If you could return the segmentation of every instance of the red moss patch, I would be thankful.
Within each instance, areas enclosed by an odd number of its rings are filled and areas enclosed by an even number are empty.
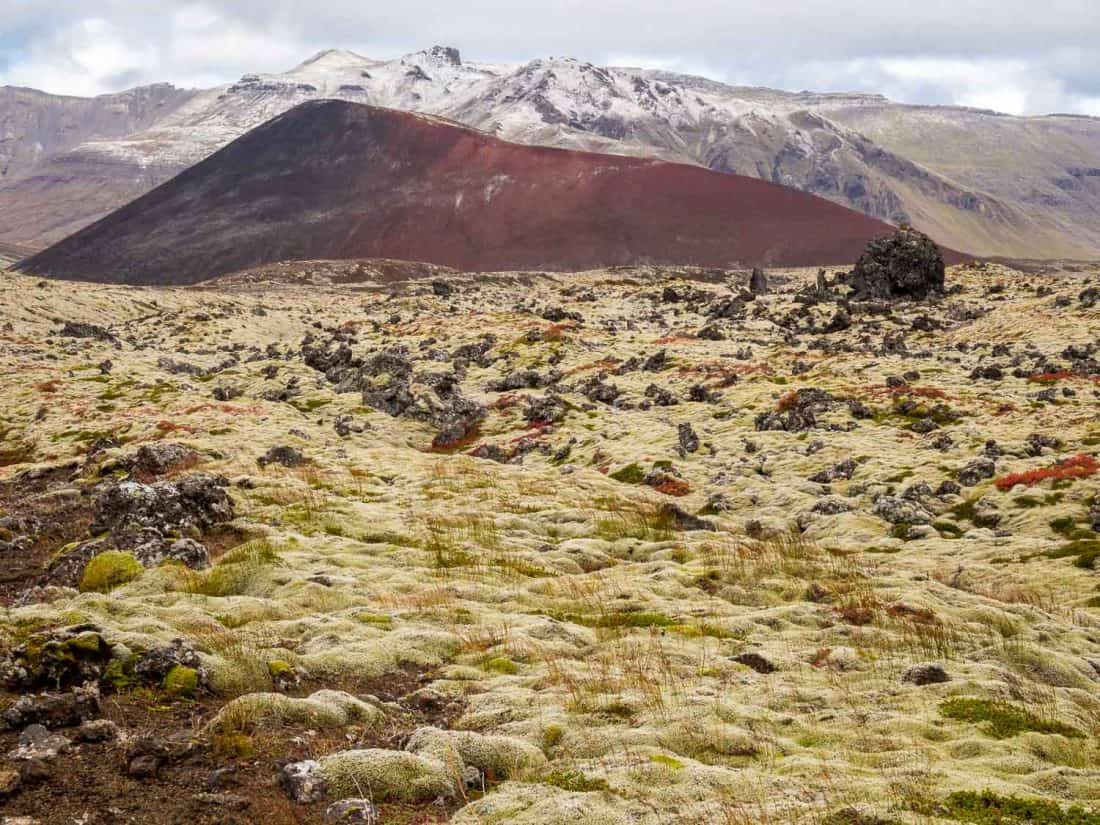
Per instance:
[[[557,342],[563,340],[566,332],[571,331],[577,328],[577,324],[571,321],[558,324],[553,324],[544,331],[543,336],[543,340],[547,342]]]
[[[784,412],[792,408],[798,400],[798,395],[797,391],[792,390],[783,395],[779,400],[777,406],[777,410],[780,412]]]
[[[575,367],[566,372],[567,377],[579,373],[594,370],[602,371],[611,369],[621,363],[620,359],[614,358],[607,358],[597,361]]]
[[[1092,455],[1080,454],[1047,468],[1040,468],[1020,473],[1015,473],[1004,476],[996,480],[995,485],[1000,491],[1007,491],[1020,484],[1027,486],[1032,486],[1046,480],[1063,480],[1084,478],[1092,476],[1100,469],[1100,464]]]
[[[666,495],[676,497],[682,497],[690,494],[691,490],[690,486],[682,480],[671,477],[665,477],[661,482],[651,485],[656,491]]]
[[[193,435],[197,432],[196,428],[166,420],[157,421],[156,428],[164,433],[179,431],[183,431]]]
[[[480,437],[480,428],[475,426],[468,431],[461,439],[455,440],[447,440],[438,435],[433,440],[430,451],[440,453],[453,453],[463,449],[472,445],[478,441]]]

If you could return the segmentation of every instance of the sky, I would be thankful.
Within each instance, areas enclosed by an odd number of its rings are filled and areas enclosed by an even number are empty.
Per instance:
[[[967,105],[1015,114],[1076,113],[1100,116],[1100,9],[1096,0],[630,0],[560,0],[537,4],[515,0],[255,0],[176,2],[169,0],[0,0],[0,84],[28,86],[55,93],[93,95],[164,80],[182,87],[206,87],[233,81],[245,73],[285,71],[323,48],[346,48],[382,60],[440,44],[458,47],[466,60],[517,63],[540,57],[574,57],[596,63],[671,69],[731,83],[795,90],[877,92],[902,102]]]

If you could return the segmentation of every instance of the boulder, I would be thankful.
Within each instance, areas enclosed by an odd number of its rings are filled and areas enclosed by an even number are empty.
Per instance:
[[[924,300],[944,291],[945,265],[940,249],[927,235],[910,228],[902,228],[892,235],[871,241],[847,279],[856,299],[876,301],[903,299]]]

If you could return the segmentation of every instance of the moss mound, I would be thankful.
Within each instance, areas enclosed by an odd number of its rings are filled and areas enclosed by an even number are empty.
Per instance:
[[[92,558],[85,568],[79,587],[82,592],[93,592],[106,593],[139,577],[145,569],[132,554],[119,551],[107,551]]]

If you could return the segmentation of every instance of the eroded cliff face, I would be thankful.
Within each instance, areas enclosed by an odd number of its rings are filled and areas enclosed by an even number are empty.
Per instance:
[[[149,127],[175,110],[194,95],[193,91],[178,89],[168,84],[155,84],[120,93],[89,98],[48,94],[37,90],[10,86],[0,87],[0,180],[9,181],[34,168],[53,155],[69,150],[88,140],[118,138]]]

